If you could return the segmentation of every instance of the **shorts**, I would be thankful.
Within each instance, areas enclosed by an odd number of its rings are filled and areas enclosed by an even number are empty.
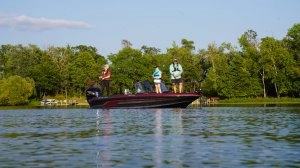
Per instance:
[[[172,85],[182,83],[182,78],[177,78],[179,79],[171,79],[171,82],[174,84]]]
[[[161,83],[161,79],[154,79],[154,83],[156,84],[160,84]]]

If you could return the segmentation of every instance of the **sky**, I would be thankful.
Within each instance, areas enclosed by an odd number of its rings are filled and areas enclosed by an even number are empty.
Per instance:
[[[131,42],[134,49],[140,49],[143,45],[160,49],[162,53],[165,53],[167,48],[172,48],[174,43],[181,46],[181,40],[185,39],[193,41],[196,48],[195,52],[201,49],[206,49],[208,45],[214,43],[218,45],[224,42],[228,42],[237,47],[239,46],[238,39],[243,33],[250,29],[257,32],[258,38],[273,37],[280,40],[285,37],[289,29],[295,24],[300,22],[300,0],[126,0],[10,0],[0,0],[0,45],[12,44],[13,45],[21,44],[25,46],[32,44],[37,45],[42,49],[46,49],[51,46],[60,47],[83,45],[91,46],[97,48],[99,54],[105,56],[116,53],[122,49],[122,40],[127,40]]]

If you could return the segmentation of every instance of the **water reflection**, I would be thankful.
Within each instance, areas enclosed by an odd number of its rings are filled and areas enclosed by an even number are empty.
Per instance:
[[[152,162],[147,163],[155,167],[160,167],[166,163],[164,162],[170,162],[170,159],[179,161],[183,159],[178,156],[177,152],[182,153],[182,146],[184,146],[184,140],[182,137],[184,133],[183,122],[182,117],[183,113],[182,109],[172,109],[170,115],[163,109],[156,109],[148,110],[144,112],[132,110],[123,110],[122,113],[113,110],[105,109],[105,110],[96,110],[97,146],[97,154],[96,161],[98,167],[109,167],[121,164],[130,164],[142,158],[148,158],[144,160],[151,160]],[[176,138],[172,137],[176,134]]]
[[[154,159],[154,160],[156,167],[160,167],[157,165],[161,165],[162,161],[161,158],[162,148],[162,109],[156,109],[155,114],[155,131],[154,135],[155,139],[155,146],[154,144],[155,151],[153,155]]]
[[[179,135],[183,134],[183,124],[182,115],[183,109],[179,108],[175,108],[177,109],[172,109],[173,113],[173,121],[174,131],[176,131],[176,134],[180,134]]]
[[[110,159],[111,154],[110,149],[111,151],[111,139],[110,137],[112,133],[112,123],[111,125],[112,120],[111,118],[109,109],[99,110],[99,108],[96,112],[97,119],[96,122],[97,132],[96,136],[99,142],[100,141],[104,144],[98,145],[100,147],[97,152],[97,156],[96,160],[97,164],[97,167],[102,167],[107,168],[105,167],[110,167],[111,164],[110,163],[111,157]]]

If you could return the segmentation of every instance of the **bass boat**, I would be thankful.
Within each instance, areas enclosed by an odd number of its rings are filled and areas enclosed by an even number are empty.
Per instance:
[[[152,88],[149,82],[139,82],[135,84],[135,88],[136,94],[127,93],[120,95],[106,96],[102,96],[101,89],[97,87],[91,87],[86,90],[86,94],[87,100],[91,108],[185,108],[201,96],[201,90],[189,93],[172,93],[164,89],[163,93],[155,93]],[[166,88],[163,82],[162,84],[162,88]]]

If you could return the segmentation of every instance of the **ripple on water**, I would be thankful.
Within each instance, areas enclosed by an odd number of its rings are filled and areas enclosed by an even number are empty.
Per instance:
[[[205,107],[203,108],[173,109],[80,109],[30,109],[4,110],[0,111],[0,146],[1,152],[0,159],[1,167],[84,167],[167,167],[225,167],[247,166],[262,167],[299,167],[300,145],[300,109],[295,107]]]

